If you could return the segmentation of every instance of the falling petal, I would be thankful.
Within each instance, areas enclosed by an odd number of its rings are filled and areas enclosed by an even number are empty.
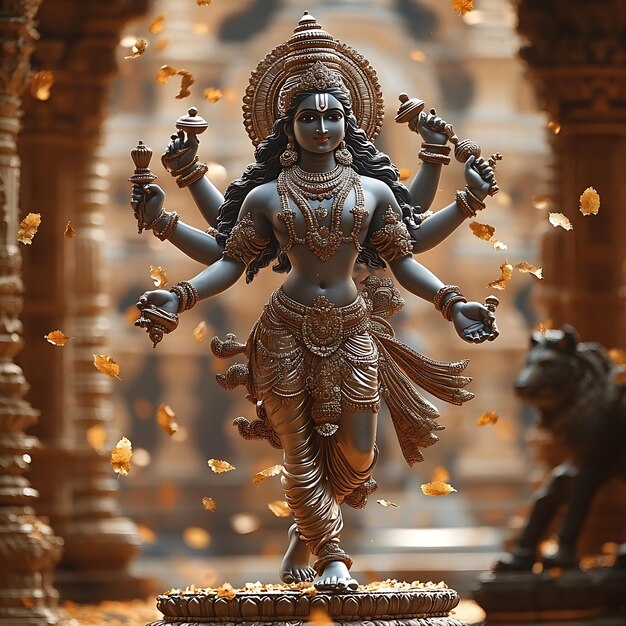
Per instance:
[[[123,57],[126,59],[134,59],[140,57],[145,51],[148,46],[148,42],[142,38],[137,38],[135,42],[131,48],[131,54]]]
[[[427,496],[443,496],[457,491],[452,486],[446,483],[439,481],[433,481],[435,482],[426,483],[421,485],[421,489],[423,494]]]
[[[161,14],[156,16],[151,20],[149,24],[148,29],[151,33],[156,35],[161,34],[165,27],[166,18],[165,15]]]
[[[230,523],[234,531],[238,534],[243,534],[241,535],[249,534],[256,531],[260,527],[261,523],[260,519],[257,516],[245,513],[242,513],[231,516]]]
[[[452,7],[455,12],[462,16],[468,13],[473,10],[473,0],[452,0]]]
[[[223,473],[237,469],[232,465],[226,461],[214,459],[209,459],[207,462],[212,471],[216,473]]]
[[[187,97],[192,94],[190,93],[189,88],[195,81],[191,73],[185,70],[180,70],[176,73],[181,76],[182,76],[180,88],[178,95],[175,95],[176,99],[182,99]]]
[[[282,500],[279,500],[268,503],[267,505],[271,512],[277,517],[282,517],[280,518],[289,517],[292,513],[287,502]]]
[[[157,289],[161,289],[168,283],[168,278],[165,270],[160,266],[156,266],[150,265],[150,270],[149,274],[151,279],[153,280],[154,284]]]
[[[97,370],[106,375],[110,377],[114,377],[119,378],[120,368],[116,361],[108,355],[101,355],[93,354],[93,363]]]
[[[555,135],[559,134],[561,130],[561,125],[557,122],[552,120],[548,122],[547,126],[550,131]]]
[[[417,50],[413,50],[410,54],[410,58],[414,61],[419,62],[424,62],[426,59],[426,54],[424,51],[416,49]]]
[[[496,424],[499,418],[499,417],[495,411],[487,411],[480,416],[477,420],[476,425],[479,426],[483,426],[487,425]]]
[[[204,99],[211,103],[215,103],[219,101],[223,96],[222,91],[216,88],[212,87],[208,87],[203,91],[203,95]]]
[[[46,70],[41,70],[43,71],[36,72],[32,78],[30,85],[31,94],[38,100],[43,101],[47,101],[50,97],[50,92],[54,82],[54,75],[52,71]]]
[[[129,439],[122,437],[118,442],[111,452],[111,463],[113,470],[121,476],[127,476],[131,468],[130,464],[132,455],[132,445]]]
[[[156,82],[162,85],[166,83],[171,77],[177,74],[177,70],[169,65],[164,65],[159,68],[155,77]]]
[[[87,441],[91,448],[97,451],[101,450],[105,445],[108,437],[105,428],[100,424],[89,427],[86,432],[86,437]]]
[[[215,511],[217,507],[214,499],[210,497],[203,497],[202,500],[202,504],[204,509],[208,511]]]
[[[390,501],[385,499],[378,499],[380,500],[376,500],[376,503],[384,507],[393,507],[398,508],[398,505],[393,502]]]
[[[446,483],[450,481],[450,476],[448,471],[445,467],[441,466],[437,466],[434,470],[432,476],[432,482],[442,482]]]
[[[255,486],[262,482],[266,478],[274,476],[281,474],[283,470],[283,465],[277,464],[258,472],[253,476],[252,481]]]
[[[580,210],[583,215],[595,215],[598,213],[600,206],[600,198],[598,192],[592,187],[588,187],[582,194],[579,199],[580,205]]]
[[[53,345],[61,347],[65,345],[67,341],[71,339],[70,337],[66,336],[61,330],[56,330],[51,332],[44,336],[47,341]]]
[[[529,273],[539,279],[543,279],[542,268],[538,268],[534,265],[527,262],[521,262],[515,265],[515,269],[522,273]]]
[[[500,265],[501,275],[499,278],[487,284],[487,288],[491,288],[499,290],[505,290],[507,284],[512,277],[513,269],[512,265],[506,261]]]
[[[37,232],[38,228],[41,223],[41,214],[37,213],[28,213],[25,218],[21,220],[18,232],[17,233],[17,241],[21,243],[29,245],[32,244],[33,237]]]
[[[612,348],[608,350],[608,356],[615,364],[620,365],[626,365],[626,350],[618,348]]]
[[[197,343],[202,342],[205,338],[207,334],[208,330],[207,325],[205,321],[201,321],[194,329],[193,333],[194,339]]]
[[[72,221],[68,221],[64,232],[64,238],[67,239],[72,239],[74,238],[76,233],[74,225]]]
[[[495,228],[488,224],[483,224],[475,221],[471,221],[468,225],[473,234],[478,238],[489,242],[495,233]]]
[[[572,230],[573,227],[570,221],[566,216],[561,213],[549,213],[549,221],[552,226],[556,227],[560,227],[567,231]]]
[[[177,432],[179,427],[176,421],[176,415],[169,405],[161,403],[157,409],[156,416],[157,422],[161,429],[170,436]]]
[[[211,542],[211,536],[205,529],[198,527],[188,527],[183,532],[183,540],[186,545],[192,549],[201,550],[207,548]]]

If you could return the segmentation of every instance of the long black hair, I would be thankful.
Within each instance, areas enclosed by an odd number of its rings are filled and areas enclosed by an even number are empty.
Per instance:
[[[225,194],[224,201],[219,211],[217,240],[220,245],[224,246],[237,219],[244,199],[253,188],[276,179],[282,169],[279,158],[287,145],[287,131],[291,126],[297,109],[301,102],[314,92],[304,92],[294,97],[289,110],[281,117],[277,119],[270,135],[259,144],[255,152],[255,162],[247,166],[241,177],[230,184]],[[342,105],[345,115],[345,143],[353,158],[352,168],[359,174],[379,179],[389,186],[403,212],[403,218],[411,217],[413,213],[408,190],[399,180],[399,172],[387,155],[379,151],[359,127],[351,108],[349,95],[343,88],[333,87],[322,91],[335,97]],[[272,269],[277,272],[288,272],[292,267],[286,254],[280,250],[276,239],[272,234],[270,242],[266,247],[248,266],[246,272],[246,281],[251,282],[258,271],[276,259]],[[375,268],[382,268],[386,265],[367,239],[356,261]]]

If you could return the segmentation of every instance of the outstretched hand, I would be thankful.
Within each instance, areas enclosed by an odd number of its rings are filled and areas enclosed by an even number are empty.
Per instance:
[[[473,343],[481,343],[485,341],[493,341],[499,334],[497,327],[494,313],[478,302],[471,302],[463,303],[461,302],[454,305],[452,309],[452,319],[456,332],[463,340]]]

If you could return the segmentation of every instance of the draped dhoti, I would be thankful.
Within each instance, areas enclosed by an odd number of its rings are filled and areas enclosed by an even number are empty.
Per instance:
[[[342,414],[358,412],[378,412],[381,396],[385,399],[405,458],[410,465],[423,458],[419,449],[433,444],[437,439],[434,432],[443,428],[436,420],[438,413],[435,407],[417,392],[411,382],[417,383],[429,392],[452,403],[460,404],[473,396],[462,389],[471,379],[458,375],[468,362],[443,363],[427,359],[398,341],[386,319],[402,306],[403,302],[390,280],[368,277],[362,293],[352,305],[337,307],[320,295],[310,308],[294,301],[280,289],[273,293],[245,345],[231,342],[236,348],[224,349],[225,343],[214,340],[212,347],[218,356],[232,356],[239,351],[248,355],[248,366],[233,366],[226,375],[218,376],[218,382],[229,389],[240,383],[246,385],[249,399],[256,403],[258,418],[252,422],[240,417],[235,422],[244,438],[266,438],[284,453],[282,484],[300,534],[318,559],[314,567],[319,573],[329,561],[342,560],[350,566],[351,560],[337,545],[343,525],[340,505],[345,502],[360,509],[375,486],[371,477],[377,454],[375,445],[366,467],[358,467],[344,454],[337,431],[341,426]]]

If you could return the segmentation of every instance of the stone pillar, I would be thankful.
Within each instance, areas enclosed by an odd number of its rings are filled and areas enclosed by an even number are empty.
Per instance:
[[[23,354],[24,369],[34,375],[32,401],[50,416],[39,430],[46,449],[33,462],[33,473],[42,492],[41,510],[48,515],[54,528],[65,539],[64,557],[56,573],[56,584],[64,598],[85,602],[146,596],[146,582],[136,578],[128,571],[139,545],[136,525],[120,514],[117,480],[110,467],[109,452],[119,433],[110,431],[113,418],[111,397],[114,382],[93,368],[93,354],[108,354],[108,311],[111,306],[107,291],[106,237],[107,171],[96,158],[111,80],[117,71],[119,33],[127,20],[145,10],[146,2],[127,3],[122,0],[104,3],[93,0],[62,0],[43,4],[39,17],[41,40],[32,59],[37,68],[53,71],[55,81],[48,101],[30,100],[26,105],[25,130],[19,144],[24,166],[23,207],[41,207],[43,222],[24,269],[29,295],[24,318],[30,335],[36,338],[58,328],[73,338],[63,349],[35,340]],[[110,432],[102,451],[91,448],[87,440],[87,429],[98,424]],[[65,225],[72,220],[77,235],[70,240],[64,238]]]
[[[22,308],[24,288],[21,271],[21,256],[16,237],[19,222],[18,199],[20,167],[16,143],[22,112],[21,95],[31,76],[29,61],[37,35],[33,20],[39,6],[39,0],[17,0],[2,4],[0,11],[0,168],[0,516],[0,623],[9,626],[28,626],[58,623],[57,594],[51,583],[52,571],[60,556],[62,543],[41,518],[36,517],[33,507],[39,494],[23,475],[30,461],[30,452],[39,444],[36,438],[25,435],[24,430],[36,422],[39,415],[23,397],[29,388],[21,369],[13,360],[22,347],[22,325],[19,317]]]
[[[553,182],[554,211],[562,212],[572,221],[573,231],[550,228],[544,240],[543,256],[544,284],[540,298],[549,319],[556,325],[572,323],[585,341],[598,341],[608,347],[626,347],[626,201],[623,174],[626,151],[626,40],[623,35],[626,19],[622,4],[615,0],[598,0],[591,3],[584,0],[518,0],[519,31],[529,42],[519,51],[527,66],[542,107],[560,128],[560,133],[551,137],[556,164]],[[601,207],[598,215],[585,217],[578,210],[580,193],[592,185],[601,195]]]

